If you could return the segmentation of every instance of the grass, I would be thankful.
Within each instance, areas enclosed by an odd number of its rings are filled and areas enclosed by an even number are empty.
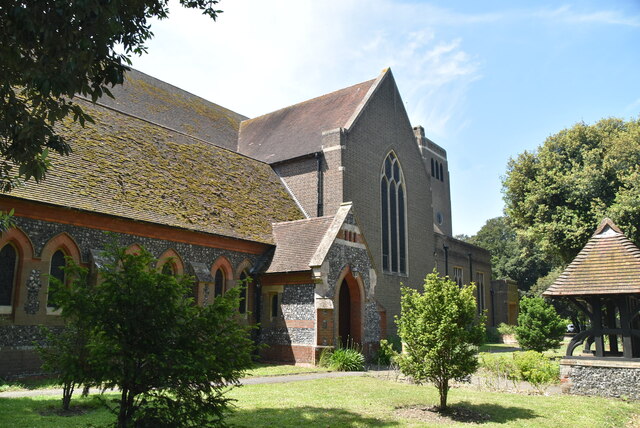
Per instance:
[[[396,409],[408,406],[431,406],[438,402],[437,390],[430,386],[419,386],[368,377],[346,377],[280,384],[266,384],[246,386],[232,390],[229,395],[237,400],[235,411],[228,420],[231,425],[242,427],[328,427],[400,427],[437,426],[396,415]],[[593,397],[567,396],[533,396],[482,391],[465,387],[450,390],[449,405],[461,405],[489,416],[489,420],[481,424],[485,427],[556,427],[560,426],[609,427],[631,427],[630,422],[640,420],[640,403]],[[113,420],[113,416],[99,406],[96,398],[74,400],[74,404],[82,404],[86,413],[72,416],[56,416],[51,410],[59,405],[59,397],[37,397],[33,398],[0,398],[0,426],[23,427],[83,427],[89,425],[103,425]],[[465,426],[470,424],[458,423],[451,426]]]
[[[253,377],[272,376],[289,375],[309,373],[318,373],[331,371],[329,369],[321,367],[311,366],[301,366],[278,364],[274,364],[256,363],[254,368],[247,371],[245,377]]]

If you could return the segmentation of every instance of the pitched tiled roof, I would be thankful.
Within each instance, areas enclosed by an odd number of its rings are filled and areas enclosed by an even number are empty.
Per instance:
[[[67,119],[57,130],[67,138],[73,150],[69,157],[51,156],[52,164],[45,180],[37,185],[33,180],[11,192],[10,196],[45,203],[221,235],[268,243],[272,243],[271,223],[298,219],[304,217],[269,165],[197,139],[103,107],[80,101],[83,107],[95,120],[95,124],[87,124],[85,129]]]
[[[369,91],[378,79],[374,79],[309,100],[259,117],[241,122],[238,143],[238,152],[270,164],[320,151],[322,143],[322,132],[342,127],[346,127],[352,117],[357,111]]]
[[[202,139],[218,146],[233,150],[237,150],[237,142],[239,125],[246,117],[164,82],[133,69],[126,73],[124,84],[115,86],[111,91],[115,98],[104,96],[97,102],[124,112]]]
[[[630,241],[610,219],[604,219],[594,234],[576,257],[560,276],[543,294],[547,296],[578,296],[583,295],[640,293],[640,249]]]
[[[333,222],[334,216],[326,216],[273,224],[273,234],[276,247],[275,253],[270,265],[266,272],[273,273],[305,271],[310,270],[310,262],[327,231]]]

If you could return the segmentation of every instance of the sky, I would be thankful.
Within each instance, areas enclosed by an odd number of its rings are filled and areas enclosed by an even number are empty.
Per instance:
[[[524,1],[274,0],[222,0],[218,5],[223,12],[215,22],[198,11],[185,9],[172,2],[168,19],[150,23],[155,37],[147,43],[148,54],[132,58],[134,68],[251,118],[373,78],[386,68],[391,67],[412,124],[424,126],[427,137],[447,150],[450,174],[454,234],[474,235],[488,219],[502,215],[503,207],[501,178],[506,174],[508,161],[524,151],[533,151],[548,137],[579,122],[591,124],[604,117],[638,118],[640,114],[640,0],[616,1]]]

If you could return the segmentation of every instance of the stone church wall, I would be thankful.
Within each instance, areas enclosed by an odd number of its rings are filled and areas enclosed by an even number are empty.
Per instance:
[[[21,217],[15,217],[16,225],[28,238],[33,248],[33,256],[24,254],[19,262],[20,271],[17,276],[20,282],[14,291],[14,304],[12,314],[0,314],[0,377],[4,377],[27,373],[33,374],[39,372],[40,361],[35,352],[35,344],[44,344],[44,339],[41,329],[41,325],[62,328],[63,322],[59,315],[47,312],[48,275],[51,261],[42,257],[43,250],[48,242],[65,233],[77,246],[80,252],[80,262],[85,265],[89,265],[91,250],[99,250],[115,240],[121,246],[139,245],[147,249],[157,258],[169,249],[173,249],[180,257],[186,269],[188,262],[204,263],[209,269],[219,257],[224,256],[231,263],[234,273],[240,265],[247,266],[254,264],[259,255],[196,245],[123,233],[109,233],[96,229]]]
[[[400,284],[415,287],[420,287],[426,274],[433,269],[433,216],[428,176],[400,95],[390,74],[389,75],[382,82],[346,136],[345,148],[343,152],[344,178],[344,200],[353,202],[354,211],[369,248],[377,274],[376,299],[387,311],[386,321],[388,334],[395,334],[394,316],[400,314]],[[402,168],[406,183],[407,225],[407,274],[382,272],[381,203],[380,188],[381,168],[388,153],[393,150]]]

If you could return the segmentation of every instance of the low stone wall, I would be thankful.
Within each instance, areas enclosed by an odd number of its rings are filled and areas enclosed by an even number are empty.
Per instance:
[[[640,399],[640,361],[626,360],[619,358],[596,359],[592,358],[563,358],[560,363],[560,377],[563,384],[563,392],[581,395],[590,395],[610,397],[621,397],[635,399]]]

